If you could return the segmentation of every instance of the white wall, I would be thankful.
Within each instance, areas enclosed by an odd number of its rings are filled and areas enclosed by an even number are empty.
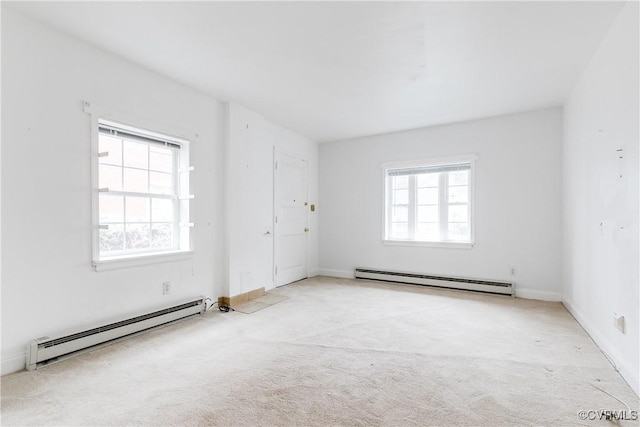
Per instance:
[[[575,87],[565,107],[564,178],[564,277],[563,302],[598,344],[613,360],[626,380],[638,394],[639,348],[639,241],[638,237],[639,203],[638,169],[639,129],[639,88],[638,3],[626,5]],[[613,312],[625,315],[627,329],[624,334],[614,328]]]
[[[426,128],[321,145],[320,152],[320,191],[322,195],[320,254],[320,272],[327,275],[351,276],[354,267],[386,268],[405,271],[515,281],[518,296],[554,300],[560,300],[561,260],[561,173],[562,109],[555,108],[443,126]],[[471,249],[428,248],[424,247],[386,246],[382,244],[382,204],[383,192],[380,164],[384,162],[447,156],[478,153],[475,174],[475,246]],[[516,276],[510,276],[510,267],[516,268]]]
[[[235,104],[230,104],[228,108],[228,123],[226,149],[227,176],[226,181],[227,233],[228,257],[228,296],[238,295],[261,287],[270,288],[274,286],[273,269],[273,155],[274,147],[280,151],[305,159],[309,162],[309,203],[318,203],[318,144],[276,125],[254,112]],[[308,270],[311,277],[318,271],[318,214],[309,212],[309,235]],[[271,234],[265,235],[268,230]]]
[[[236,104],[227,105],[3,8],[2,15],[2,138],[4,150],[2,160],[2,374],[24,368],[26,343],[37,337],[75,331],[199,296],[235,295],[264,286],[272,287],[273,241],[263,233],[273,230],[273,147],[308,160],[310,201],[318,202],[318,145],[293,133]],[[91,268],[91,221],[90,118],[82,109],[83,100],[128,117],[135,117],[154,130],[190,139],[192,160],[191,193],[195,194],[191,212],[195,254],[188,260],[98,272]],[[318,270],[318,215],[310,213],[309,270],[311,276]],[[171,294],[162,295],[162,282],[172,281]]]
[[[201,295],[216,297],[223,293],[223,132],[224,122],[223,105],[218,101],[112,56],[3,8],[2,15],[2,255],[2,374],[22,369],[27,342],[35,338],[99,324]],[[81,110],[84,100],[157,124],[156,130],[191,139],[192,163],[196,169],[191,178],[191,188],[196,197],[192,205],[195,255],[190,260],[100,272],[91,269],[91,220],[90,117]],[[162,295],[161,283],[172,281],[172,292],[168,295]]]

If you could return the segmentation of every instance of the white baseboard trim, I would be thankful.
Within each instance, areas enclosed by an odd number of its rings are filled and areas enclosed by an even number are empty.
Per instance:
[[[640,378],[637,370],[633,368],[632,364],[628,362],[606,337],[606,335],[600,331],[589,321],[587,316],[582,311],[569,301],[563,299],[562,303],[565,307],[609,359],[613,362],[614,366],[620,374],[638,396],[640,396]]]
[[[308,278],[312,278],[317,276],[321,274],[319,272],[318,270],[315,270],[308,272]]]
[[[354,278],[354,272],[352,271],[335,270],[331,269],[321,269],[318,271],[318,275],[325,276],[341,278]]]
[[[1,374],[2,376],[23,370],[26,365],[26,353],[22,354],[3,359],[1,363]]]
[[[517,298],[538,300],[545,301],[560,302],[562,301],[562,297],[561,293],[557,292],[543,291],[532,289],[525,288],[521,288],[516,286],[515,293]]]

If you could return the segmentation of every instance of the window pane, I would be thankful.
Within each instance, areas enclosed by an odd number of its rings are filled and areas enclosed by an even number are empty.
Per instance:
[[[408,238],[408,224],[406,223],[392,223],[391,228],[391,238],[395,238],[406,239]]]
[[[152,231],[151,246],[155,248],[164,248],[169,249],[173,247],[173,224],[152,224]]]
[[[418,187],[438,187],[438,183],[439,173],[427,173],[423,174],[416,175]]]
[[[117,222],[121,223],[124,222],[124,198],[121,196],[116,196],[104,194],[99,194],[99,223],[113,222]]]
[[[449,240],[460,241],[470,241],[470,229],[468,223],[450,223],[448,226],[448,234]]]
[[[167,199],[155,199],[155,198],[151,200],[152,210],[152,215],[151,222],[173,222],[174,204],[173,200]]]
[[[149,155],[150,164],[149,168],[152,170],[164,172],[173,172],[173,150],[161,147],[150,146],[149,148],[150,152]]]
[[[122,167],[100,164],[99,167],[99,175],[98,179],[100,188],[108,188],[112,190],[122,190]]]
[[[449,172],[449,185],[468,185],[469,175],[469,171],[468,170],[464,171]]]
[[[99,163],[103,164],[122,165],[122,139],[100,134],[99,137],[99,153],[108,152],[108,155],[103,157],[99,157]]]
[[[387,195],[386,238],[390,239],[432,242],[449,241],[466,242],[470,241],[471,216],[471,170],[454,170],[461,166],[457,164],[434,164],[432,168],[428,166],[416,166],[404,171],[410,175],[389,176],[385,182]],[[470,167],[470,163],[463,166]]]
[[[171,174],[159,172],[150,172],[150,192],[158,194],[173,194],[173,175]]]
[[[418,222],[438,222],[438,206],[418,206]]]
[[[402,189],[398,190],[393,190],[392,195],[392,204],[408,204],[408,189]]]
[[[408,220],[408,207],[404,206],[394,206],[392,209],[392,219],[391,217],[392,222],[407,222]]]
[[[126,249],[141,249],[150,247],[150,224],[126,224]]]
[[[98,151],[103,156],[93,156],[93,165],[98,167],[98,180],[99,188],[109,188],[109,192],[99,192],[94,199],[94,206],[96,218],[101,227],[94,231],[97,238],[98,255],[116,258],[182,248],[182,242],[188,249],[190,232],[184,236],[180,236],[184,228],[179,226],[182,214],[188,221],[189,215],[189,203],[180,204],[177,196],[180,189],[180,177],[177,169],[179,164],[189,165],[189,146],[178,147],[160,140],[156,135],[141,129],[131,129],[132,134],[139,134],[148,139],[143,139],[126,135],[124,131],[120,134],[98,133]],[[99,120],[99,126],[114,126],[117,130],[117,124]],[[409,180],[405,177],[399,181],[404,182],[406,193]],[[392,181],[386,181],[390,186]]]
[[[417,204],[429,204],[438,205],[438,188],[418,188],[418,199]]]
[[[106,252],[119,251],[123,249],[124,237],[124,228],[123,224],[110,224],[107,229],[99,229],[99,242],[100,252],[102,253]]]
[[[449,186],[449,203],[468,203],[468,186]]]
[[[126,223],[135,222],[150,222],[150,198],[138,197],[126,197]]]
[[[448,208],[448,222],[468,222],[468,205],[450,205]]]
[[[143,143],[139,143],[128,140],[124,140],[124,166],[146,169],[148,169],[149,165],[148,160],[148,145]]]
[[[428,223],[426,222],[421,222],[417,224],[416,231],[416,240],[432,241],[436,241],[440,240],[439,231],[440,228],[437,222],[433,223],[433,222]]]
[[[149,189],[148,182],[148,172],[143,170],[132,169],[124,168],[124,184],[123,188],[125,191],[136,192],[140,192],[147,193]]]
[[[408,180],[410,178],[406,175],[402,175],[404,176],[396,176],[392,177],[392,188],[397,189],[399,189],[404,188],[404,189],[408,188]]]

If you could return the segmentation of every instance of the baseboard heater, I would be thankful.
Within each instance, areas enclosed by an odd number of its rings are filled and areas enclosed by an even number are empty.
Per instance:
[[[392,271],[386,271],[362,268],[356,268],[354,274],[356,279],[364,279],[426,286],[479,292],[495,294],[515,296],[513,283],[454,277],[449,277]]]
[[[34,370],[41,366],[70,357],[79,353],[140,332],[163,325],[196,315],[201,314],[205,311],[205,305],[204,296],[189,302],[103,326],[56,338],[43,337],[33,340],[28,344],[26,366],[26,370]]]

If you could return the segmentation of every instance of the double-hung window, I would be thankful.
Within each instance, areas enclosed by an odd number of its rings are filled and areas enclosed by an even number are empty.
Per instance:
[[[98,123],[97,172],[97,196],[94,200],[94,208],[97,212],[97,228],[94,238],[94,261],[106,261],[190,250],[189,233],[188,174],[181,173],[188,164],[188,141],[167,136],[100,119]]]
[[[384,241],[389,242],[404,242],[408,244],[416,243],[468,247],[473,244],[472,189],[472,172],[473,162],[472,157],[468,156],[459,160],[414,162],[383,165],[385,188],[385,206]]]

